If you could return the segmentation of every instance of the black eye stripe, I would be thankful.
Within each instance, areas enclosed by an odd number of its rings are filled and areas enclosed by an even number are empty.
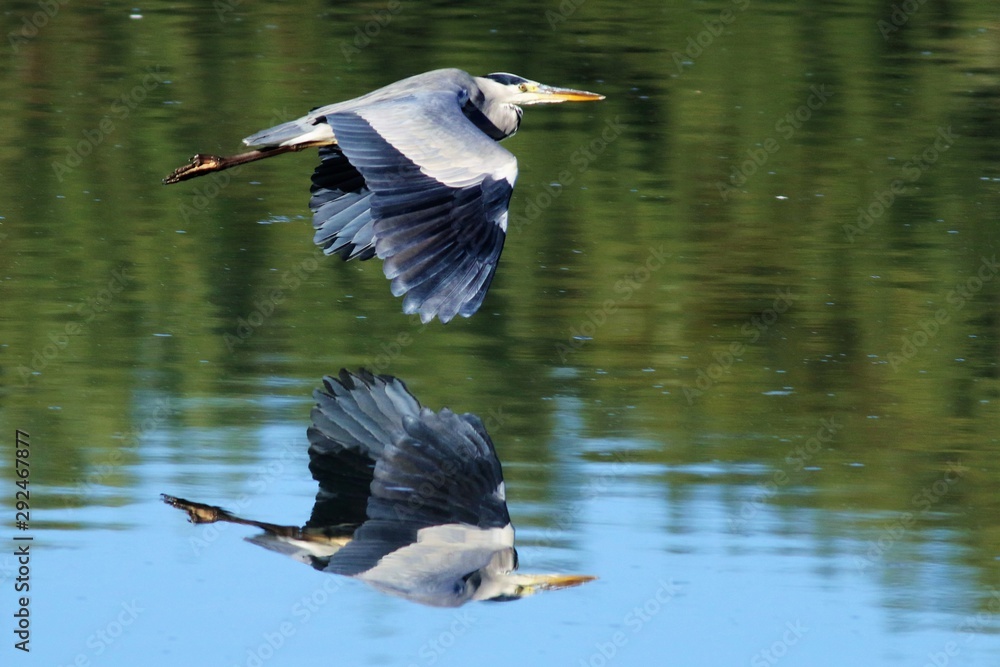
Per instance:
[[[507,73],[492,73],[485,76],[503,85],[510,85],[515,84],[526,83],[529,81],[522,77]]]

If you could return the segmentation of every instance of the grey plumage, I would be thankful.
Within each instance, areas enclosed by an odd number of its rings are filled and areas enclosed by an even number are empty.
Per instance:
[[[338,254],[344,259],[380,257],[393,294],[404,297],[403,310],[426,322],[436,317],[446,323],[458,315],[469,317],[479,309],[493,279],[506,236],[509,203],[517,175],[517,159],[496,143],[516,132],[522,117],[521,105],[603,99],[597,94],[547,86],[505,72],[477,78],[457,69],[441,69],[404,79],[352,100],[319,107],[303,117],[260,131],[243,140],[256,150],[228,158],[200,155],[165,179],[168,184],[285,152],[319,147],[321,162],[314,172],[310,203],[315,231],[314,241],[328,254]]]
[[[436,412],[421,406],[401,381],[393,377],[343,371],[338,378],[324,377],[324,386],[314,393],[313,423],[308,430],[310,470],[319,487],[312,513],[304,527],[278,525],[240,518],[216,507],[165,495],[164,501],[187,512],[194,523],[222,521],[260,527],[265,532],[247,539],[253,543],[329,573],[353,577],[381,591],[431,606],[457,606],[472,600],[509,600],[539,591],[577,585],[593,579],[587,576],[518,574],[513,527],[507,510],[501,465],[483,423],[475,415],[455,413],[446,408]]]

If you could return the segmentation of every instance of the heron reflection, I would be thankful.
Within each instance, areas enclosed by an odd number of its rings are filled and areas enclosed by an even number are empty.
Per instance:
[[[602,95],[573,89],[553,87],[503,72],[477,77],[457,69],[440,69],[404,79],[352,100],[320,107],[302,117],[261,131],[242,140],[253,150],[229,157],[198,154],[163,180],[169,184],[288,152],[318,147],[321,163],[314,173],[310,208],[313,212],[314,242],[328,254],[339,254],[344,260],[380,257],[394,296],[406,295],[403,306],[405,314],[418,313],[425,323],[436,317],[446,323],[457,315],[468,317],[477,312],[491,283],[506,235],[509,202],[517,175],[517,158],[496,143],[516,133],[525,105],[602,100]]]
[[[421,406],[398,378],[361,371],[355,375],[343,370],[338,378],[324,377],[324,387],[313,392],[316,402],[308,431],[310,470],[319,487],[312,514],[304,526],[285,526],[241,518],[221,508],[163,494],[163,501],[187,512],[192,523],[228,522],[261,528],[263,532],[247,540],[326,572],[353,577],[383,592],[432,606],[454,607],[472,600],[512,601],[540,591],[571,587],[595,579],[591,575],[519,574],[513,527],[507,510],[501,466],[483,422],[473,414],[457,414],[446,408],[436,412]]]

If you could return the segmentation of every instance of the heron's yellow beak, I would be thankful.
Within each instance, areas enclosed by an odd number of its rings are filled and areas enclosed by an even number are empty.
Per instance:
[[[539,84],[518,95],[516,103],[522,105],[570,102],[596,101],[605,99],[604,95],[585,91],[555,87]]]

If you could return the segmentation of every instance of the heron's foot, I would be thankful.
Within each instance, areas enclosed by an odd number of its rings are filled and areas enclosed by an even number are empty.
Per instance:
[[[161,498],[164,502],[173,507],[183,510],[188,514],[190,522],[196,524],[209,523],[213,523],[225,518],[230,518],[229,513],[219,507],[198,503],[181,498],[174,497],[166,494],[161,494]]]
[[[175,170],[163,180],[163,184],[171,184],[199,176],[225,168],[223,165],[223,158],[215,155],[197,154],[191,158],[190,163]]]

